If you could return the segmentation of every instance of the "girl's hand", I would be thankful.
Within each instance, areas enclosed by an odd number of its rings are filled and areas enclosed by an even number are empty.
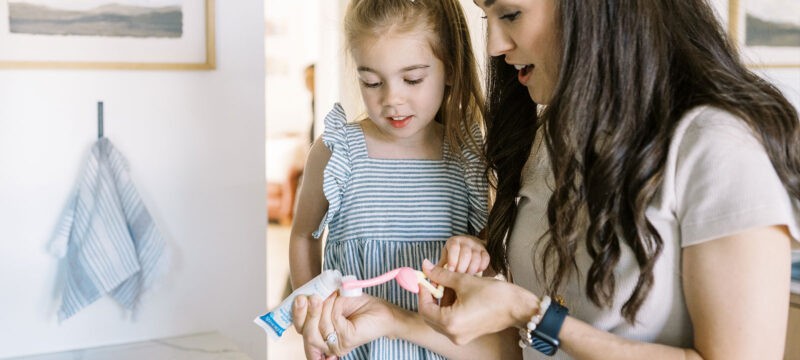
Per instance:
[[[538,298],[526,290],[514,284],[492,278],[478,277],[449,271],[440,267],[434,267],[432,263],[425,260],[422,267],[431,280],[453,290],[456,297],[455,302],[450,305],[439,305],[426,288],[420,286],[419,301],[419,313],[432,328],[448,337],[454,344],[463,345],[483,335],[499,332],[508,328],[525,324],[533,313],[538,310]],[[498,301],[494,299],[514,299],[514,301]]]
[[[490,258],[482,241],[476,237],[464,235],[450,237],[447,241],[442,251],[441,257],[437,265],[439,267],[447,267],[448,270],[473,275],[481,275],[483,271],[487,268],[490,262]]]

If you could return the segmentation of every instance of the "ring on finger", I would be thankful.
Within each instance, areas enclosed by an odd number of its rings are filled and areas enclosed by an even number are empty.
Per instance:
[[[330,346],[336,345],[338,342],[338,337],[335,331],[333,332],[331,332],[326,335],[325,340],[326,344]]]

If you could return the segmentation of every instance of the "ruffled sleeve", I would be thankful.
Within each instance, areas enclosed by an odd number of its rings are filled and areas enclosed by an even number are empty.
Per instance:
[[[333,108],[326,116],[324,120],[324,124],[325,128],[322,135],[322,140],[331,152],[331,157],[323,172],[323,192],[329,204],[328,209],[323,219],[318,228],[311,236],[319,238],[330,221],[339,211],[343,194],[350,177],[351,171],[351,162],[350,149],[347,139],[347,133],[346,128],[347,122],[344,110],[340,104],[336,103]]]
[[[463,146],[462,154],[465,162],[464,166],[465,182],[467,187],[470,207],[469,216],[469,233],[475,235],[484,229],[487,223],[488,213],[488,180],[486,177],[486,165],[481,156],[474,151],[471,147]],[[471,136],[475,139],[479,149],[483,149],[483,136],[478,125],[471,127]]]

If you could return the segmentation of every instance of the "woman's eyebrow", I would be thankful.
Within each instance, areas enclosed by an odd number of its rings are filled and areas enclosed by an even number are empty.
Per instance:
[[[496,0],[484,0],[484,5],[485,7],[489,7],[493,5]],[[479,0],[474,0],[472,1],[476,4],[475,5],[480,7],[480,6],[477,1]]]

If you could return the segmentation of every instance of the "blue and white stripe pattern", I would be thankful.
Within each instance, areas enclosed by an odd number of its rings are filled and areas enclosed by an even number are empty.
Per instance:
[[[85,169],[81,175],[76,190],[63,214],[56,234],[51,244],[51,249],[64,263],[62,267],[64,283],[60,309],[58,313],[59,321],[69,318],[107,293],[126,309],[134,310],[142,293],[165,268],[167,259],[165,243],[154,222],[137,193],[129,176],[127,162],[106,138],[101,138],[93,147]]]
[[[337,104],[326,118],[323,140],[332,154],[324,171],[323,190],[329,202],[329,208],[315,236],[320,236],[327,225],[328,229],[324,258],[324,269],[339,269],[343,274],[354,275],[360,279],[373,277],[395,268],[404,266],[420,269],[423,259],[438,260],[446,240],[452,235],[474,233],[483,229],[486,223],[487,186],[478,156],[465,151],[466,163],[451,152],[445,142],[442,160],[373,159],[368,156],[364,135],[359,123],[347,124],[342,108]],[[343,359],[444,359],[440,355],[400,339],[381,338],[352,351]],[[400,288],[395,281],[365,289],[367,293],[387,300],[412,311],[417,310],[417,296]]]

